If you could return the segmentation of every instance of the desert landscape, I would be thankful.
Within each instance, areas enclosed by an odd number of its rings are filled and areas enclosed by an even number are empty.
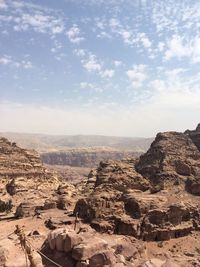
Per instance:
[[[129,157],[118,160],[101,160],[99,165],[89,170],[87,176],[80,173],[82,179],[73,181],[73,173],[71,179],[66,179],[53,168],[47,169],[36,151],[22,148],[4,137],[0,138],[0,184],[1,200],[0,207],[1,211],[0,220],[0,266],[13,267],[31,266],[94,267],[114,266],[119,267],[128,266],[171,267],[181,267],[200,266],[200,246],[199,242],[200,216],[199,198],[200,194],[200,124],[195,130],[182,132],[170,132],[158,133],[147,152],[143,153],[139,156]]]
[[[109,159],[114,160],[120,160],[124,158],[138,156],[147,151],[154,138],[129,138],[123,137],[101,136],[89,136],[85,135],[69,136],[64,136],[33,134],[12,133],[4,132],[0,134],[13,142],[14,142],[27,149],[33,149],[38,152],[47,169],[54,170],[64,179],[73,183],[82,180],[82,178],[87,176],[91,168],[96,168],[100,161]]]
[[[195,0],[5,0],[0,0],[0,267],[200,267],[200,46],[200,1]]]

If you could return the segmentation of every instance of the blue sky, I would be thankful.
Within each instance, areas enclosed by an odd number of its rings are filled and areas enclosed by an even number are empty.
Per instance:
[[[153,136],[159,131],[173,130],[182,131],[188,128],[194,128],[199,121],[200,103],[200,2],[185,0],[169,1],[161,0],[60,0],[35,0],[30,1],[0,0],[0,131],[39,132],[57,134],[96,134],[130,136]]]

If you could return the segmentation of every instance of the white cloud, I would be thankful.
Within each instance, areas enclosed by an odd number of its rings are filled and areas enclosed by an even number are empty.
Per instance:
[[[81,32],[79,28],[75,23],[66,33],[66,34],[68,37],[70,41],[71,42],[77,44],[78,44],[85,39],[84,38],[84,37],[81,36]]]
[[[193,37],[188,40],[187,39],[183,39],[183,37],[177,35],[173,35],[171,39],[168,42],[167,46],[167,50],[165,51],[164,60],[168,61],[169,60],[173,58],[176,58],[181,59],[185,57],[189,58],[191,62],[196,63],[200,62],[200,37],[198,36]]]
[[[122,62],[118,60],[116,60],[113,62],[115,67],[118,67],[122,65]]]
[[[2,55],[4,56],[0,57],[0,64],[4,65],[8,65],[12,67],[20,68],[20,67],[25,69],[29,69],[33,68],[33,65],[31,61],[24,60],[18,61],[17,61],[10,56],[6,55]]]
[[[133,28],[132,28],[128,25],[123,25],[118,19],[114,18],[112,18],[111,20],[110,18],[109,24],[111,31],[111,32],[117,36],[121,37],[121,38],[124,43],[124,44],[128,45],[132,47],[137,47],[149,50],[152,45],[152,41],[149,38],[145,32],[140,32],[137,30]]]
[[[136,35],[135,40],[134,38],[133,43],[135,43],[139,45],[141,44],[144,48],[150,48],[152,44],[152,43],[147,36],[146,33],[142,32],[138,32]]]
[[[158,50],[161,52],[164,50],[165,44],[166,43],[160,42],[158,44]]]
[[[116,28],[121,26],[119,20],[115,18],[111,18],[109,22],[110,26],[113,31],[115,31]]]
[[[0,64],[6,65],[10,63],[11,63],[11,58],[10,57],[5,55],[5,56],[0,57]]]
[[[132,44],[131,38],[132,36],[131,32],[126,30],[122,30],[120,33],[123,39],[124,43],[128,44]]]
[[[167,46],[168,48],[165,53],[165,60],[169,60],[174,57],[182,58],[183,57],[190,55],[190,48],[186,46],[183,44],[183,40],[180,36],[174,35],[168,42]]]
[[[5,0],[0,0],[0,9],[7,9],[8,6],[7,5],[5,2]]]
[[[9,1],[9,9],[14,12],[10,12],[10,14],[14,13],[14,15],[5,16],[5,18],[1,16],[0,20],[2,20],[8,23],[13,22],[12,26],[15,31],[21,31],[34,30],[35,32],[44,33],[48,33],[52,35],[54,35],[62,33],[65,29],[63,19],[54,12],[36,5],[24,2]]]
[[[134,65],[132,69],[129,69],[126,73],[128,77],[131,82],[132,87],[137,88],[142,86],[144,81],[147,79],[146,68],[146,66],[141,64],[137,65]]]
[[[102,77],[102,78],[109,79],[113,77],[115,73],[116,72],[112,69],[109,69],[104,67],[104,63],[102,61],[100,62],[94,54],[89,53],[89,56],[81,60],[82,63],[84,68],[90,73],[94,73]]]
[[[198,63],[196,62],[200,62],[200,37],[196,37],[194,40],[193,45],[192,58],[193,62]]]
[[[76,56],[80,57],[84,57],[86,55],[86,51],[83,49],[74,49],[73,52]]]
[[[59,26],[55,26],[52,28],[52,32],[53,34],[62,33],[64,30],[64,26],[62,25],[57,25]]]
[[[112,37],[108,32],[102,31],[98,34],[97,33],[97,38],[101,38],[102,39],[106,38],[107,39],[111,39]]]
[[[32,69],[33,67],[33,65],[31,61],[24,61],[24,59],[21,63],[24,69]]]
[[[98,63],[95,55],[90,55],[88,60],[83,64],[84,68],[89,72],[100,72],[102,69],[102,65],[99,63]]]
[[[142,37],[141,40],[142,43],[145,48],[147,48],[151,47],[151,43],[152,44],[150,40],[146,37]]]
[[[101,28],[99,29],[104,30],[105,26],[103,22],[104,21],[98,21],[96,24],[98,28]]]
[[[81,82],[80,84],[80,88],[83,89],[93,89],[95,87],[94,84],[86,82]]]
[[[112,78],[114,75],[115,71],[112,69],[106,69],[101,72],[101,76],[104,78]]]

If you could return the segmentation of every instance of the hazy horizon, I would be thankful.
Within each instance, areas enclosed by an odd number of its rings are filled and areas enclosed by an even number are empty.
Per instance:
[[[0,55],[0,132],[39,133],[59,135],[96,135],[130,137],[151,137],[162,131],[184,131],[188,129],[195,129],[200,120],[200,33],[199,29],[200,13],[200,2],[193,0],[162,1],[156,0],[98,0],[62,0],[58,1],[50,0],[41,1],[37,0],[0,0],[0,30],[1,34]]]
[[[64,137],[71,136],[75,137],[82,136],[87,136],[104,137],[108,137],[125,138],[133,138],[138,139],[149,138],[153,138],[153,136],[146,137],[140,136],[123,136],[111,135],[107,135],[91,134],[74,134],[70,135],[66,134],[57,134],[34,132],[22,132],[6,131],[0,131],[0,137],[2,133],[3,134],[24,135],[36,135],[53,136]]]

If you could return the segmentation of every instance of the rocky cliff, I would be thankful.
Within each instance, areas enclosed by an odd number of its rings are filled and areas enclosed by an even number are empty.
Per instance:
[[[188,130],[185,131],[185,134],[189,135],[189,136],[197,147],[200,152],[200,124],[198,124],[195,130],[192,131]]]
[[[48,178],[48,174],[42,164],[41,160],[39,156],[35,151],[23,149],[19,147],[14,143],[9,141],[5,138],[0,138],[0,179],[4,178],[8,178],[10,179],[18,177],[25,176],[28,178],[40,177],[43,178]]]
[[[0,196],[2,201],[11,201],[14,206],[15,207],[19,205],[23,206],[27,211],[34,211],[35,207],[41,205],[47,199],[53,195],[59,184],[59,181],[55,173],[47,171],[43,165],[39,156],[35,151],[23,149],[17,146],[16,144],[9,141],[5,138],[0,138]]]
[[[140,155],[140,153],[136,152],[121,151],[117,150],[98,148],[89,148],[85,149],[82,149],[70,150],[62,152],[54,152],[42,153],[41,156],[43,162],[50,165],[65,165],[79,167],[88,167],[92,168],[98,165],[100,161],[104,161],[109,159],[114,160],[120,160],[124,158],[131,157],[135,157]]]
[[[150,180],[153,185],[158,185],[162,186],[168,182],[177,183],[184,183],[188,179],[192,179],[197,180],[200,174],[200,153],[197,147],[194,143],[190,136],[183,133],[171,132],[167,132],[165,133],[159,133],[156,137],[149,150],[145,154],[141,156],[136,166],[137,171]]]
[[[76,205],[74,212],[86,221],[90,223],[92,227],[99,231],[133,236],[139,239],[148,240],[166,240],[190,234],[194,230],[200,229],[200,207],[199,203],[200,187],[200,153],[194,141],[188,133],[166,132],[158,134],[148,151],[137,160],[121,161],[113,161],[101,162],[98,168],[91,172],[85,185],[84,191],[85,197],[79,200]]]

